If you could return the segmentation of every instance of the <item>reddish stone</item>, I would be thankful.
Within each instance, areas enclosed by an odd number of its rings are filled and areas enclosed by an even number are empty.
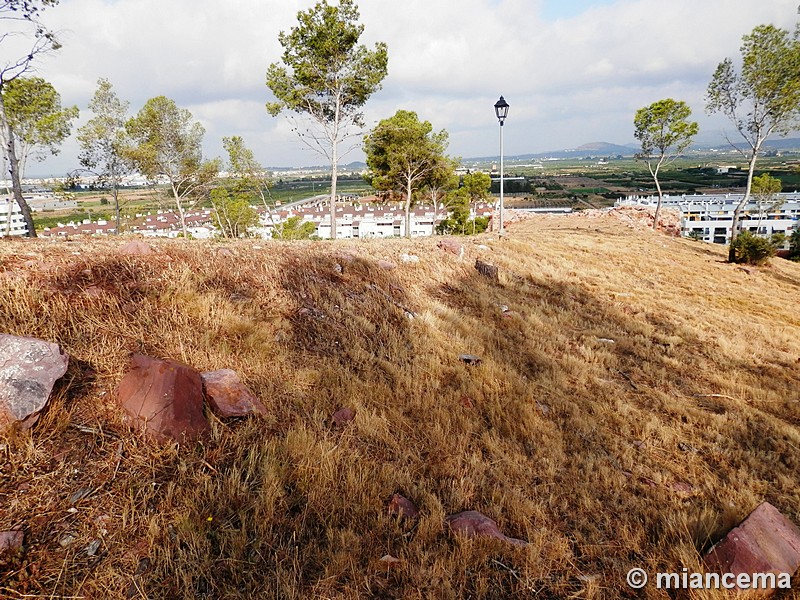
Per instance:
[[[397,516],[403,519],[417,519],[419,512],[415,504],[410,500],[401,495],[396,493],[393,496],[388,506],[388,510],[389,514]]]
[[[463,246],[454,240],[450,239],[443,239],[438,241],[437,246],[439,248],[446,252],[453,254],[457,256],[463,256],[464,250]]]
[[[505,536],[499,529],[495,521],[488,517],[477,511],[465,511],[445,518],[445,522],[452,532],[463,535],[467,537],[490,537],[522,547],[527,546],[527,542],[522,540]]]
[[[55,382],[64,375],[68,367],[69,357],[58,345],[34,338],[0,334],[0,430],[16,425],[24,429],[31,427],[47,404]]]
[[[333,414],[332,419],[333,423],[337,426],[343,427],[355,419],[355,412],[353,409],[345,407],[345,408],[340,409]]]
[[[118,390],[118,401],[136,426],[140,427],[158,441],[174,440],[179,442],[194,440],[210,433],[210,426],[203,413],[202,379],[199,372],[189,366],[175,361],[155,359],[135,353],[131,359],[131,369],[120,382]]]
[[[0,532],[0,554],[7,552],[18,552],[22,547],[24,539],[24,531],[13,530],[11,531],[4,531]]]
[[[214,413],[223,418],[247,416],[254,413],[259,414],[266,414],[267,410],[261,402],[241,382],[235,371],[228,369],[214,371],[202,372],[201,376],[209,403]]]
[[[390,261],[384,260],[379,260],[378,259],[377,264],[381,269],[386,270],[394,270],[397,266],[396,264]]]
[[[132,240],[125,244],[119,248],[119,253],[127,255],[148,255],[153,253],[151,246],[142,241]]]
[[[771,504],[764,502],[755,509],[741,524],[730,531],[725,538],[712,547],[703,560],[709,570],[724,573],[732,573],[737,575],[741,573],[787,573],[793,575],[800,565],[800,529],[786,518]],[[775,590],[759,590],[764,595],[770,595]]]

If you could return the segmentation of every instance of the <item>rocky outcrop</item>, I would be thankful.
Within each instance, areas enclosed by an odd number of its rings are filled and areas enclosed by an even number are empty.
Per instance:
[[[159,441],[192,441],[210,434],[210,425],[203,412],[203,386],[200,373],[190,366],[174,361],[151,358],[140,354],[134,354],[131,359],[131,367],[118,386],[118,402],[125,411],[131,423]]]
[[[0,430],[15,426],[27,428],[33,425],[48,402],[55,382],[64,375],[68,367],[69,358],[58,345],[34,338],[0,334]]]

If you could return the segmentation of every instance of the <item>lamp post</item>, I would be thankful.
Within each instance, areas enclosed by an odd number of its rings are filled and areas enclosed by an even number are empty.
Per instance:
[[[501,236],[504,232],[503,223],[504,191],[504,169],[503,128],[504,122],[508,114],[509,105],[504,99],[502,95],[494,106],[496,115],[500,125],[500,194],[499,217],[499,233]]]

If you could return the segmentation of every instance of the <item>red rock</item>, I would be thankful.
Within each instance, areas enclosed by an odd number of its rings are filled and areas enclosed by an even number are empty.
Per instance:
[[[419,512],[415,504],[410,500],[401,495],[396,493],[393,496],[388,506],[388,510],[389,514],[397,516],[403,519],[417,519]]]
[[[354,420],[355,416],[355,412],[353,409],[345,407],[335,412],[332,416],[332,420],[335,425],[342,427]]]
[[[13,530],[11,531],[4,531],[0,532],[0,554],[7,552],[16,552],[21,549],[24,541],[24,531]]]
[[[142,241],[132,240],[119,248],[119,253],[127,255],[148,255],[153,253],[151,246]]]
[[[210,426],[203,413],[202,379],[199,372],[189,366],[175,361],[155,359],[135,353],[131,359],[131,369],[120,382],[118,390],[118,401],[135,425],[141,428],[158,441],[174,440],[179,442],[195,440],[210,433]]]
[[[381,269],[386,270],[394,270],[397,266],[396,264],[390,261],[384,260],[379,260],[378,259],[377,264]]]
[[[793,575],[800,565],[800,529],[785,517],[771,504],[765,502],[760,505],[738,526],[734,528],[706,554],[703,560],[709,570],[721,573],[749,573],[787,573]],[[762,596],[771,595],[775,590],[760,590]]]
[[[214,371],[202,372],[201,376],[209,403],[215,414],[222,418],[239,417],[255,414],[266,414],[267,410],[257,397],[255,397],[241,381],[235,371],[228,369]]]
[[[0,334],[0,431],[16,424],[23,429],[31,427],[47,404],[55,382],[64,375],[68,367],[69,357],[58,345],[34,338]]]
[[[446,252],[453,254],[460,257],[463,256],[464,250],[463,246],[454,240],[450,239],[443,239],[438,241],[437,246],[439,248]]]
[[[522,540],[505,536],[499,529],[495,521],[488,517],[477,511],[465,511],[445,518],[445,523],[453,533],[459,534],[469,537],[490,537],[522,547],[527,546],[527,542]]]

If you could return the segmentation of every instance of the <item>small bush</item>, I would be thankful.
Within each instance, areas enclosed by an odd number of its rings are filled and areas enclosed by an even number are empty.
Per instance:
[[[800,229],[796,229],[792,234],[789,239],[790,243],[789,252],[788,258],[793,261],[800,262]]]
[[[756,264],[762,264],[776,254],[776,249],[770,240],[755,235],[749,231],[744,231],[738,235],[732,243],[735,255],[734,262],[739,263]]]

